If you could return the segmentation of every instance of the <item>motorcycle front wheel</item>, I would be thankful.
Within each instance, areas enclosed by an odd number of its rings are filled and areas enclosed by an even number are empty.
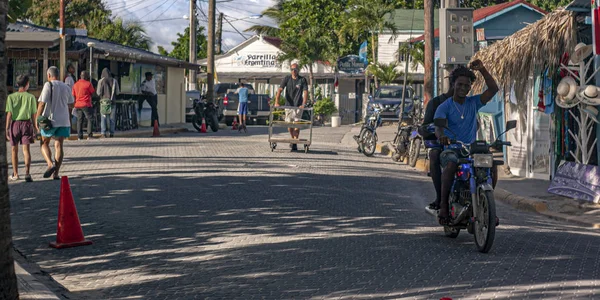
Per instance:
[[[485,253],[489,252],[493,244],[495,237],[496,213],[494,196],[492,191],[488,191],[480,190],[478,193],[478,202],[477,215],[475,216],[474,231],[475,244],[480,252]]]
[[[201,131],[201,120],[199,123],[199,119],[197,115],[193,115],[192,118],[192,124],[194,128],[198,131]]]
[[[411,167],[415,167],[419,157],[420,153],[420,149],[422,142],[420,138],[416,138],[411,141],[411,142],[409,150],[409,156],[408,163]]]
[[[219,129],[219,123],[218,118],[216,114],[217,113],[212,113],[210,117],[211,118],[211,122],[210,126],[212,131],[215,132],[217,132]]]
[[[369,157],[373,155],[376,149],[376,139],[375,134],[373,130],[369,128],[364,128],[364,129],[360,137],[362,151],[364,155]]]

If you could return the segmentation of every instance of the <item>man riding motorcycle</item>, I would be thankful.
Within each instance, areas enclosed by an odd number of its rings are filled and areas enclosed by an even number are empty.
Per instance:
[[[484,66],[480,59],[472,62],[468,68],[464,67],[459,67],[454,70],[451,80],[454,82],[454,93],[452,97],[440,105],[436,111],[433,119],[446,119],[449,130],[436,126],[435,130],[435,134],[442,145],[450,145],[450,137],[466,144],[471,144],[476,140],[477,130],[477,112],[492,99],[499,89],[494,79]],[[438,218],[440,225],[446,225],[450,222],[449,217],[449,198],[450,192],[458,166],[459,153],[453,150],[447,149],[440,154],[440,162],[443,169],[442,176],[440,208]],[[469,68],[480,72],[484,78],[487,89],[483,94],[467,97],[471,89],[472,85],[476,78],[475,74]],[[495,174],[498,172],[493,170]]]
[[[454,82],[450,80],[450,86],[447,93],[435,97],[428,102],[422,126],[419,129],[419,133],[426,140],[437,140],[437,137],[431,135],[427,130],[426,127],[434,122],[434,116],[437,109],[442,103],[453,96],[454,92]],[[430,209],[435,210],[439,209],[441,198],[441,176],[442,172],[439,158],[442,151],[438,148],[429,150],[429,158],[430,162],[429,165],[430,173],[436,192],[436,197],[435,201],[429,204]],[[449,76],[452,80],[453,71]]]

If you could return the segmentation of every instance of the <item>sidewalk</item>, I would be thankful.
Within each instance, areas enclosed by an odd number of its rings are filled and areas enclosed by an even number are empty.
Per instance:
[[[41,300],[56,300],[61,299],[52,292],[46,286],[27,271],[15,260],[14,262],[15,266],[15,270],[17,277],[18,283],[19,299],[24,300],[34,300],[32,299]]]
[[[153,127],[141,127],[132,130],[122,131],[116,131],[114,136],[118,138],[127,137],[151,137],[153,134]],[[185,132],[193,129],[191,123],[181,123],[177,124],[172,124],[162,125],[158,128],[161,135],[181,132]],[[94,139],[103,139],[104,137],[98,132],[93,132]],[[77,140],[77,134],[72,133],[68,140]]]

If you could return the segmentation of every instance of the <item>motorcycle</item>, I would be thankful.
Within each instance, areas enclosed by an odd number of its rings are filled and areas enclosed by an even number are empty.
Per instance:
[[[397,132],[393,142],[394,153],[391,158],[396,162],[403,162],[407,158],[407,164],[415,168],[420,153],[420,149],[423,142],[423,138],[418,132],[419,124],[421,121],[421,115],[420,102],[415,102],[411,111],[412,125],[406,125],[405,123],[399,122]]]
[[[207,102],[206,96],[202,96],[201,99],[193,99],[193,106],[194,114],[192,117],[192,124],[196,130],[201,131],[202,121],[204,117],[206,125],[210,127],[213,132],[217,132],[219,128],[218,111],[218,107],[212,102]]]
[[[510,130],[516,128],[516,121],[507,121],[506,129],[491,145],[485,141],[476,141],[469,145],[452,139],[449,146],[442,146],[446,149],[453,149],[460,153],[457,170],[449,198],[449,211],[450,223],[444,226],[445,235],[455,239],[459,234],[461,229],[467,229],[469,233],[473,235],[478,251],[485,253],[489,252],[493,244],[495,236],[495,229],[499,224],[496,213],[491,170],[494,165],[499,166],[505,163],[501,160],[494,160],[489,148],[504,146],[511,146],[510,142],[501,141],[500,137]],[[435,126],[442,127],[449,130],[445,119],[436,119],[434,122]],[[437,218],[439,211],[426,207],[426,211]],[[436,147],[436,142],[425,146]]]
[[[358,151],[369,157],[373,155],[376,149],[377,140],[377,136],[376,129],[382,125],[382,119],[380,115],[381,111],[379,108],[374,108],[373,112],[368,118],[361,128],[359,134],[354,136],[354,138],[358,145]]]

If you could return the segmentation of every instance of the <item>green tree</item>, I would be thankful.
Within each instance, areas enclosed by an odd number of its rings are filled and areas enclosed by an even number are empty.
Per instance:
[[[115,18],[115,19],[105,24],[96,31],[89,33],[90,36],[101,39],[128,46],[146,50],[149,50],[152,43],[152,40],[146,34],[146,30],[141,23],[131,21],[125,22],[120,18]]]
[[[90,12],[98,11],[107,15],[110,16],[110,10],[108,10],[102,0],[66,0],[65,7],[65,17],[66,27],[73,28],[85,28],[90,24],[88,23]],[[59,25],[60,9],[60,0],[33,0],[32,4],[29,8],[26,15],[33,23],[42,26],[52,28],[57,28]]]
[[[283,7],[284,0],[277,0],[276,4],[268,8],[262,12],[262,16],[268,17],[274,20],[278,24],[282,24],[285,20],[284,12]],[[244,31],[247,32],[253,32],[258,35],[264,35],[268,36],[279,37],[279,28],[277,27],[266,25],[257,25],[252,26]]]
[[[398,64],[395,62],[387,64],[382,63],[374,64],[370,64],[367,69],[367,72],[375,76],[380,79],[383,84],[389,84],[396,80],[396,79],[404,74],[403,72],[397,70]]]
[[[397,35],[397,26],[389,19],[389,13],[394,11],[395,5],[392,1],[380,0],[350,0],[348,4],[349,8],[346,13],[347,17],[347,21],[342,26],[340,33],[346,34],[356,39],[360,38],[365,32],[369,33],[371,37],[372,62],[377,65],[377,57],[376,53],[377,45],[377,38],[380,33],[385,31],[390,32],[392,36],[390,41],[393,41]],[[377,77],[375,76],[375,87],[379,87]]]
[[[160,55],[164,55],[186,61],[189,61],[189,54],[190,32],[189,27],[187,27],[182,34],[177,32],[177,40],[170,43],[174,47],[171,52],[167,52],[164,48],[159,46],[158,50]],[[204,27],[201,26],[197,27],[196,43],[197,59],[207,58],[207,38],[204,34]]]
[[[31,6],[32,4],[32,0],[10,0],[8,1],[9,9],[8,16],[9,22],[16,22],[17,20],[25,17],[28,10]]]
[[[17,279],[15,273],[14,266],[11,224],[10,203],[8,183],[8,169],[6,145],[6,133],[4,127],[1,128],[2,141],[0,144],[0,168],[2,171],[0,174],[0,299],[18,299],[18,294]],[[8,0],[0,0],[0,49],[4,49],[0,53],[0,107],[4,108],[7,95],[7,59],[5,50],[5,43],[7,24],[8,19],[7,15],[9,10],[8,4]]]
[[[399,57],[407,53],[407,51],[410,55],[410,59],[411,63],[410,67],[413,71],[417,70],[419,65],[424,65],[424,44],[425,43],[421,42],[411,45],[407,43],[401,43],[396,54],[398,58]]]

